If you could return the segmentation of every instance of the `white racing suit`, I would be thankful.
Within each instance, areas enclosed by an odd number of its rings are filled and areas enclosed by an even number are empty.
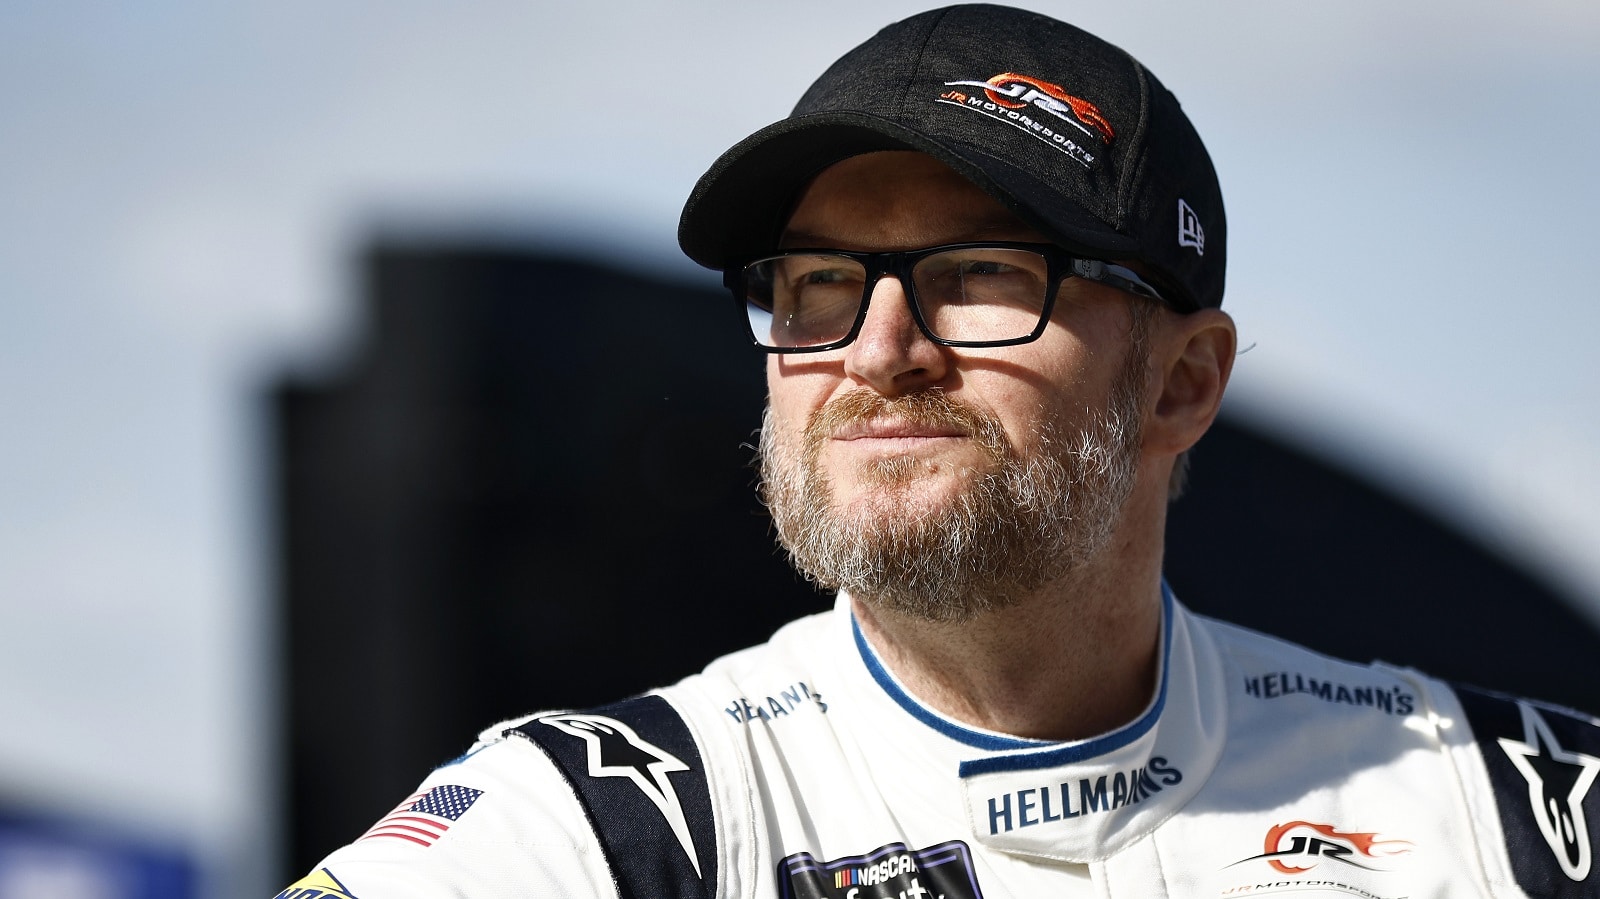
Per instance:
[[[834,611],[796,621],[758,647],[728,656],[673,687],[595,710],[537,715],[491,728],[465,757],[436,771],[388,817],[280,895],[280,899],[491,899],[573,897],[744,899],[996,899],[1030,897],[1559,897],[1600,896],[1594,861],[1600,733],[1595,721],[1550,707],[1445,685],[1408,669],[1336,661],[1291,644],[1190,613],[1166,594],[1159,688],[1143,715],[1113,733],[1074,743],[1041,742],[972,729],[930,710],[903,690],[863,638],[843,596]]]

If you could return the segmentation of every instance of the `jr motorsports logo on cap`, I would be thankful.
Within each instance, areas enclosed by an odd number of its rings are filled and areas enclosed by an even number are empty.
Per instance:
[[[947,90],[939,95],[938,101],[969,109],[1014,126],[1053,146],[1086,167],[1093,166],[1099,147],[1109,145],[1115,136],[1113,128],[1093,103],[1069,94],[1060,86],[1021,74],[1007,72],[992,77],[986,81],[953,81],[944,83]],[[968,93],[960,88],[977,89]]]

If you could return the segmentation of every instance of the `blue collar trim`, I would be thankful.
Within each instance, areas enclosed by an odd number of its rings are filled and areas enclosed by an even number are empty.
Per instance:
[[[964,744],[989,751],[1003,751],[1033,748],[1055,745],[1047,742],[975,730],[959,724],[928,708],[909,694],[898,682],[882,663],[864,636],[858,622],[852,612],[850,620],[854,639],[860,655],[871,675],[885,693],[914,718],[938,732]]]
[[[962,778],[988,773],[1043,768],[1079,762],[1112,752],[1134,742],[1152,729],[1164,710],[1170,673],[1171,636],[1174,601],[1169,587],[1162,582],[1163,625],[1161,674],[1155,701],[1143,715],[1119,730],[1089,740],[1067,743],[1026,739],[971,729],[933,711],[908,694],[882,663],[864,636],[853,614],[851,618],[852,633],[859,653],[868,670],[881,689],[912,717],[949,738],[981,750],[1008,753],[963,761],[958,772]]]

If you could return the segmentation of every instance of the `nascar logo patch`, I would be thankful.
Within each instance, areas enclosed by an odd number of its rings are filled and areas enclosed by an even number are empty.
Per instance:
[[[359,899],[338,880],[328,868],[321,868],[305,878],[291,885],[279,894],[275,899]]]

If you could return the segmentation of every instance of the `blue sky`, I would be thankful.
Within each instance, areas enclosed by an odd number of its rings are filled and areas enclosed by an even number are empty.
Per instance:
[[[923,7],[901,2],[738,3],[168,3],[6,3],[0,11],[0,629],[0,792],[141,824],[198,847],[226,883],[266,891],[271,757],[263,710],[271,692],[265,448],[259,389],[272,376],[327,366],[358,329],[354,254],[375,231],[488,234],[573,246],[710,282],[675,254],[677,208],[699,174],[724,147],[781,115],[826,63],[888,21]],[[1590,273],[1600,196],[1600,8],[1585,0],[1217,3],[1030,3],[1124,45],[1176,92],[1206,138],[1223,180],[1232,236],[1228,301],[1243,337],[1230,410],[1400,490],[1541,570],[1600,617],[1600,363],[1590,343],[1600,331],[1600,291]]]

